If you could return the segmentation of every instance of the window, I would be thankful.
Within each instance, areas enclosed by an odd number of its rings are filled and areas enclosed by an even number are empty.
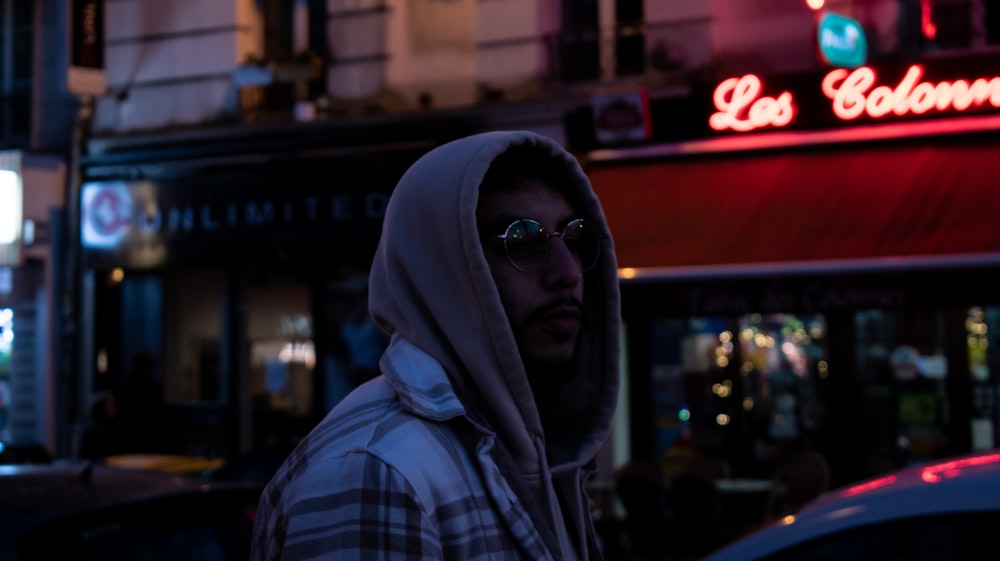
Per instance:
[[[600,76],[600,39],[597,0],[569,1],[563,0],[563,30],[559,45],[562,79],[567,82],[596,81]]]
[[[695,446],[706,452],[726,455],[732,463],[750,468],[752,460],[768,462],[768,458],[750,456],[761,452],[753,446],[791,447],[785,443],[809,442],[826,424],[823,404],[827,379],[826,322],[821,314],[772,314],[656,320],[650,324],[651,403],[654,452],[666,471],[670,472],[676,450],[672,449],[679,436],[690,435]]]
[[[31,99],[34,22],[34,2],[27,0],[3,0],[0,16],[0,147],[18,147],[26,144],[30,130]]]
[[[616,76],[642,75],[645,71],[646,48],[643,0],[584,0],[584,1],[563,1],[563,31],[559,42],[562,79],[567,82],[594,81],[607,77],[602,75],[602,59],[607,58],[615,65],[605,71]],[[613,2],[614,21],[602,21],[600,14],[604,11],[601,5],[608,5],[610,14],[610,2]],[[604,30],[613,31],[613,37],[604,37]]]
[[[901,5],[903,27],[901,31],[904,42],[922,52],[973,50],[1000,46],[1000,4],[994,0],[910,0]]]
[[[631,75],[642,75],[645,71],[645,52],[646,46],[643,7],[643,0],[616,0],[615,12],[616,18],[615,50],[616,70],[616,75],[620,76]]]

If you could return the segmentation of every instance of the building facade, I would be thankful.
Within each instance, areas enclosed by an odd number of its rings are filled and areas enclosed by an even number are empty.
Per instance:
[[[996,151],[988,137],[996,127],[999,93],[980,95],[974,107],[931,101],[929,90],[956,89],[959,83],[996,83],[997,14],[986,2],[844,1],[813,9],[806,2],[461,0],[284,2],[107,0],[105,90],[83,98],[94,110],[68,200],[80,262],[78,378],[85,394],[105,390],[129,375],[131,356],[150,350],[185,453],[223,455],[295,441],[342,394],[367,375],[380,341],[369,325],[354,322],[379,224],[379,206],[408,162],[434,145],[474,131],[525,127],[551,136],[580,154],[605,205],[620,251],[628,354],[621,430],[607,470],[630,458],[651,459],[669,473],[682,445],[726,461],[730,475],[764,477],[773,452],[785,445],[816,447],[828,457],[838,482],[848,482],[907,461],[995,445],[995,367],[997,234],[987,216]],[[862,95],[877,114],[848,115],[857,107],[828,95],[865,67],[875,74]],[[893,95],[913,101],[910,110],[897,109]],[[864,38],[864,58],[857,62],[858,33]]]
[[[995,369],[996,295],[993,289],[1000,241],[991,216],[998,105],[988,99],[999,69],[980,56],[965,56],[915,65],[871,64],[853,72],[880,76],[856,92],[865,114],[847,119],[836,116],[848,97],[836,91],[810,98],[840,76],[850,85],[851,74],[838,68],[767,82],[746,104],[785,98],[794,115],[785,125],[747,126],[738,134],[739,119],[731,120],[724,136],[698,131],[692,139],[590,151],[589,173],[605,203],[620,251],[626,318],[636,320],[630,341],[640,346],[630,356],[632,367],[648,369],[636,394],[655,397],[633,401],[653,417],[634,433],[658,458],[668,454],[674,438],[693,430],[705,438],[705,448],[753,471],[768,463],[760,446],[816,446],[826,453],[846,482],[905,463],[996,446]],[[731,112],[718,90],[728,87],[726,79],[710,94],[678,104],[689,114],[699,115],[704,129]],[[675,111],[669,104],[652,105],[653,115]],[[873,99],[892,106],[883,111]]]
[[[60,0],[33,2],[10,0],[3,2],[0,12],[0,171],[0,289],[0,443],[12,441],[40,443],[54,451],[57,442],[65,439],[77,388],[67,383],[62,373],[73,364],[65,344],[76,337],[63,298],[65,286],[71,286],[75,277],[68,265],[70,256],[66,235],[66,191],[72,172],[72,150],[78,100],[67,88],[66,3]]]
[[[624,78],[607,59],[616,43],[615,20],[634,31],[642,29],[641,5],[618,15],[610,3],[506,2],[254,2],[226,1],[188,3],[106,2],[105,91],[84,97],[94,110],[80,153],[79,182],[71,187],[79,229],[81,331],[77,377],[91,393],[104,392],[130,376],[131,356],[149,351],[157,358],[156,373],[181,438],[176,449],[187,453],[228,455],[296,441],[335,401],[370,373],[382,343],[363,313],[366,268],[379,233],[382,205],[402,171],[420,154],[445,141],[474,132],[503,128],[532,129],[565,143],[565,108],[588,102],[594,84],[620,89],[619,80],[639,80],[644,67],[629,67]],[[645,44],[632,38],[621,44],[642,52]]]

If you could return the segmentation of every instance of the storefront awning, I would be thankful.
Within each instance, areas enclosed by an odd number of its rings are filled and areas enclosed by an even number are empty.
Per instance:
[[[982,137],[812,147],[808,148],[592,163],[587,171],[602,202],[615,239],[620,267],[651,268],[670,273],[725,271],[730,273],[823,267],[837,269],[925,263],[937,265],[960,261],[1000,263],[1000,144],[983,142]]]

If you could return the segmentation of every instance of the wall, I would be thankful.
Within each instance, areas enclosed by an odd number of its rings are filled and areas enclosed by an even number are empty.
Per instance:
[[[477,51],[474,80],[481,96],[498,90],[503,92],[503,99],[531,97],[537,95],[541,86],[549,77],[553,53],[549,50],[553,37],[550,30],[559,28],[559,21],[551,21],[557,15],[542,9],[543,5],[556,3],[533,0],[502,0],[490,2],[478,2],[475,17],[475,33],[477,44]]]
[[[329,47],[326,85],[328,94],[335,100],[379,99],[384,93],[386,85],[387,45],[388,22],[390,17],[385,0],[328,0],[327,32]]]
[[[108,0],[106,4],[106,59],[108,94],[98,98],[94,128],[96,132],[122,132],[212,121],[236,113],[238,97],[232,78],[233,68],[250,54],[260,54],[262,50],[262,34],[259,14],[253,7],[254,0],[180,0],[168,2],[154,2],[139,0]]]
[[[388,82],[396,98],[394,103],[404,108],[427,106],[438,108],[471,105],[475,98],[475,85],[470,78],[475,74],[476,60],[475,16],[478,2],[474,0],[391,0],[387,36],[389,57],[387,61]]]
[[[718,69],[723,74],[739,72],[778,73],[793,72],[813,68],[817,64],[813,49],[812,30],[814,13],[803,0],[773,0],[750,2],[743,0],[713,0],[712,5],[713,28],[712,33],[713,51],[718,57]]]
[[[604,79],[598,83],[562,84],[555,78],[562,3],[557,0],[326,0],[325,9],[326,52],[316,53],[325,59],[325,92],[336,114],[360,114],[476,106],[488,102],[558,98],[574,93],[636,86],[679,85],[695,73],[794,72],[816,68],[813,31],[814,14],[802,0],[697,0],[645,1],[646,74],[617,79],[612,69],[604,68]],[[143,131],[156,131],[184,125],[233,124],[245,119],[246,100],[234,79],[234,71],[249,57],[263,54],[263,24],[257,0],[178,0],[166,3],[141,0],[107,0],[107,94],[98,98],[94,130],[96,136]],[[888,52],[896,47],[895,4],[892,0],[829,2],[830,8],[860,20],[870,32],[872,51]],[[601,0],[600,10],[605,31],[613,24],[614,0]],[[606,42],[602,57],[613,61],[613,42]]]
[[[703,0],[673,0],[666,2],[655,0],[646,0],[644,7],[646,26],[647,73],[650,77],[695,72],[705,67],[712,61],[712,4]]]

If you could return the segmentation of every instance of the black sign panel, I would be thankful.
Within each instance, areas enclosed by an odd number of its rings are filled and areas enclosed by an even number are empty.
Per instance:
[[[106,86],[105,61],[105,27],[104,0],[69,0],[70,48],[69,58],[70,62],[67,84],[72,93],[88,95],[99,95],[105,92]]]
[[[298,164],[250,166],[244,169],[181,178],[150,180],[106,180],[85,182],[81,189],[81,238],[85,263],[90,268],[114,267],[153,268],[181,265],[219,265],[236,262],[283,262],[318,263],[342,261],[368,264],[378,241],[388,196],[408,161],[390,165],[366,165],[359,162],[321,165]]]
[[[78,67],[104,69],[104,8],[102,0],[71,0],[72,12],[72,53],[71,64]]]

